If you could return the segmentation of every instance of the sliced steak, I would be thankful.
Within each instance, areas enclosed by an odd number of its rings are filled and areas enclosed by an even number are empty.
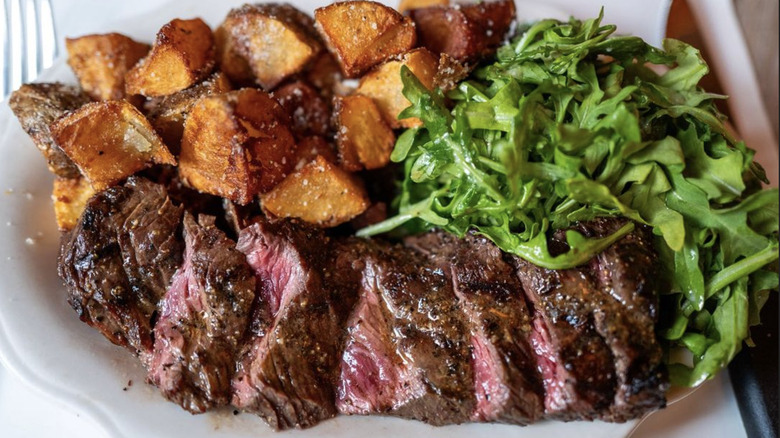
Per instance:
[[[231,380],[234,372],[237,347],[245,332],[255,292],[255,277],[243,254],[235,249],[235,243],[214,225],[214,217],[201,216],[199,225],[187,212],[184,218],[184,235],[186,247],[183,264],[173,277],[172,283],[161,303],[159,318],[154,328],[154,351],[149,366],[148,380],[160,388],[165,397],[193,413],[201,413],[210,408],[229,404],[231,397]]]
[[[476,404],[473,379],[474,372],[470,358],[471,341],[450,282],[440,270],[434,269],[417,253],[401,246],[391,246],[375,243],[375,248],[360,252],[365,267],[362,274],[360,298],[347,324],[348,340],[343,354],[337,406],[343,414],[385,414],[415,419],[436,425],[469,422]]]
[[[18,119],[24,131],[28,134],[47,160],[49,169],[59,177],[75,178],[80,175],[79,169],[53,140],[49,127],[52,122],[69,112],[77,109],[90,101],[89,97],[76,87],[57,83],[39,83],[35,84],[25,84],[11,94],[8,104]]]
[[[485,238],[470,234],[462,239],[444,232],[435,232],[407,239],[405,243],[423,253],[450,278],[471,332],[471,359],[474,370],[474,388],[477,404],[472,416],[472,421],[529,424],[541,418],[544,412],[544,388],[537,367],[536,355],[529,341],[532,332],[531,317],[520,282],[514,272],[513,267],[504,261],[502,252],[491,242]]]
[[[599,418],[610,421],[624,421],[664,405],[665,377],[661,371],[661,350],[654,333],[655,292],[651,280],[656,274],[652,250],[644,230],[637,230],[625,237],[584,266],[565,270],[546,270],[517,258],[511,258],[534,311],[534,330],[530,339],[538,355],[545,385],[545,411],[548,418],[567,420]],[[592,236],[603,236],[615,231],[626,222],[605,219],[578,225],[578,230]]]
[[[617,388],[613,405],[601,418],[610,421],[623,421],[639,417],[648,412],[665,406],[665,393],[669,386],[662,361],[662,352],[656,338],[654,328],[657,320],[659,263],[652,245],[652,232],[649,227],[640,227],[592,259],[589,267],[601,290],[614,300],[601,307],[594,308],[594,320],[598,331],[610,347],[614,358],[617,382]],[[579,226],[579,231],[592,236],[603,236],[613,233],[623,225],[622,221],[598,219]]]
[[[83,321],[99,330],[112,342],[126,347],[146,360],[153,347],[152,333],[153,319],[158,303],[164,294],[177,267],[181,264],[183,248],[181,233],[182,208],[174,206],[168,198],[164,187],[136,177],[131,177],[122,185],[112,187],[94,196],[88,203],[78,223],[70,233],[62,235],[58,271],[68,290],[68,301]]]
[[[305,428],[336,415],[334,386],[338,376],[338,362],[342,348],[344,323],[356,298],[357,282],[340,281],[336,265],[329,256],[329,241],[320,230],[289,221],[269,222],[262,220],[242,230],[239,237],[238,249],[245,254],[258,279],[258,287],[250,335],[233,381],[233,403],[236,407],[259,414],[275,429]]]

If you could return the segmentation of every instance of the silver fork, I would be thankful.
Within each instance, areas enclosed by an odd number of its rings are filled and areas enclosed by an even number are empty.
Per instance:
[[[0,23],[3,27],[2,37],[3,54],[1,67],[2,75],[0,86],[0,100],[4,99],[11,92],[23,84],[34,80],[42,70],[50,66],[58,54],[57,41],[51,0],[3,0],[3,8],[0,12]]]

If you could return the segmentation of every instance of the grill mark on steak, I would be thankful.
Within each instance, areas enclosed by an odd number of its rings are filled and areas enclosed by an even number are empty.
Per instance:
[[[146,362],[153,348],[152,326],[157,304],[165,292],[176,269],[181,263],[183,248],[180,231],[183,209],[171,203],[164,188],[139,177],[131,177],[122,185],[112,187],[96,195],[88,202],[78,223],[70,233],[63,235],[60,248],[58,272],[67,287],[69,303],[79,315],[81,320],[101,331],[111,342],[128,348]]]
[[[447,274],[453,284],[453,288],[471,331],[471,359],[474,370],[474,386],[477,404],[471,417],[472,421],[528,424],[542,417],[544,409],[543,401],[544,391],[540,375],[536,367],[536,356],[529,342],[531,331],[531,318],[520,283],[511,265],[504,262],[502,253],[497,247],[482,237],[470,234],[461,239],[443,232],[436,232],[406,239],[406,244],[426,255],[429,260]]]
[[[473,371],[470,356],[470,337],[464,325],[451,284],[441,271],[428,266],[423,258],[406,248],[371,242],[373,249],[363,254],[365,266],[362,275],[360,300],[349,321],[347,346],[342,357],[338,407],[340,412],[348,414],[362,414],[379,413],[421,420],[434,425],[455,424],[469,421],[476,402],[473,390]]]
[[[252,333],[237,367],[237,373],[233,381],[233,403],[236,407],[259,414],[274,428],[279,430],[294,427],[305,428],[336,415],[334,388],[337,380],[338,362],[342,348],[342,333],[344,322],[355,300],[355,282],[341,281],[342,275],[336,272],[329,257],[329,241],[321,231],[289,221],[270,222],[261,220],[240,231],[238,249],[245,253],[258,279],[258,296]]]
[[[554,271],[539,268],[517,258],[512,257],[534,310],[534,333],[531,339],[537,351],[546,389],[546,412],[548,417],[565,420],[597,418],[610,421],[624,421],[665,405],[666,377],[662,370],[661,351],[654,334],[655,311],[657,300],[653,279],[657,276],[655,258],[649,239],[649,230],[638,228],[583,266],[573,269]],[[614,219],[598,219],[578,225],[574,227],[588,236],[602,237],[620,228],[626,222]],[[553,239],[563,237],[560,231]]]
[[[231,396],[231,380],[235,367],[235,352],[247,326],[250,308],[255,292],[255,277],[243,254],[235,249],[235,243],[214,226],[214,217],[201,216],[198,224],[190,214],[186,213],[184,219],[185,252],[183,264],[173,277],[171,286],[160,304],[160,316],[154,328],[155,341],[153,354],[149,366],[148,380],[159,388],[165,397],[193,413],[201,413],[211,408],[229,404]]]

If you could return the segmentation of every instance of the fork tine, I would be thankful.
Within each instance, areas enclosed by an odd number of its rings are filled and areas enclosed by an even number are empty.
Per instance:
[[[8,0],[4,0],[3,11],[5,26],[3,50],[3,76],[2,97],[10,93],[12,85],[11,83],[12,79],[11,71],[12,67],[11,28],[12,23],[11,20],[11,2]]]
[[[19,16],[19,22],[20,30],[19,35],[21,42],[21,51],[17,55],[17,59],[21,66],[21,83],[27,83],[29,75],[27,63],[28,46],[26,12],[25,0],[18,0],[17,5]]]
[[[41,29],[41,52],[43,55],[41,69],[47,68],[58,55],[58,43],[57,34],[54,17],[54,10],[51,0],[36,0],[40,11]]]
[[[32,6],[34,14],[35,32],[35,38],[36,42],[35,47],[35,76],[37,77],[43,68],[43,33],[41,15],[41,6],[39,0],[32,0]]]

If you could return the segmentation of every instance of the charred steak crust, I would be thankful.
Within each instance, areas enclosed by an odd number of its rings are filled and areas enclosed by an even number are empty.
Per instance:
[[[214,226],[214,217],[200,216],[198,225],[189,213],[184,214],[184,237],[186,246],[183,264],[174,276],[170,287],[160,305],[159,318],[154,328],[155,341],[153,354],[149,366],[148,380],[159,388],[165,397],[193,413],[201,413],[210,408],[229,405],[231,397],[231,380],[234,372],[237,349],[246,329],[255,292],[255,277],[243,254],[235,249],[235,242]]]
[[[261,219],[240,232],[237,248],[245,254],[258,279],[257,292],[251,332],[237,366],[237,373],[233,380],[233,403],[236,407],[259,414],[275,429],[307,428],[336,415],[334,388],[338,377],[338,362],[342,348],[344,322],[356,298],[356,282],[340,281],[343,276],[335,272],[337,267],[329,256],[330,241],[321,230],[288,221],[271,222]]]
[[[174,206],[169,200],[163,187],[141,178],[131,177],[122,185],[112,187],[94,196],[88,203],[76,227],[61,239],[58,272],[65,284],[68,294],[68,301],[83,321],[99,330],[113,343],[126,347],[146,360],[153,348],[152,327],[157,304],[164,294],[176,269],[181,263],[183,248],[180,232],[183,208]]]
[[[435,425],[456,424],[470,421],[476,402],[473,387],[473,371],[470,359],[470,337],[463,321],[451,283],[441,271],[431,266],[418,254],[403,247],[384,244],[374,241],[369,251],[362,251],[364,265],[359,302],[348,323],[348,341],[342,357],[338,405],[340,412],[348,414],[384,414],[416,419]]]
[[[534,331],[531,340],[539,355],[546,391],[545,406],[547,417],[565,420],[600,418],[609,421],[625,421],[664,406],[668,384],[662,362],[662,352],[654,333],[657,303],[656,279],[658,265],[650,242],[650,231],[644,227],[628,235],[583,266],[573,269],[554,271],[543,269],[515,257],[506,256],[514,265],[534,312]],[[590,236],[603,236],[616,230],[625,223],[616,219],[599,219],[577,225],[578,230]]]
[[[406,245],[426,255],[433,265],[441,269],[453,284],[453,288],[471,333],[471,359],[474,370],[474,389],[477,401],[477,406],[471,417],[471,421],[498,422],[525,425],[542,418],[544,411],[544,390],[540,374],[537,369],[536,355],[529,341],[532,330],[531,315],[525,302],[522,286],[511,265],[505,262],[501,251],[485,238],[470,234],[461,239],[453,235],[439,231],[405,239]]]

